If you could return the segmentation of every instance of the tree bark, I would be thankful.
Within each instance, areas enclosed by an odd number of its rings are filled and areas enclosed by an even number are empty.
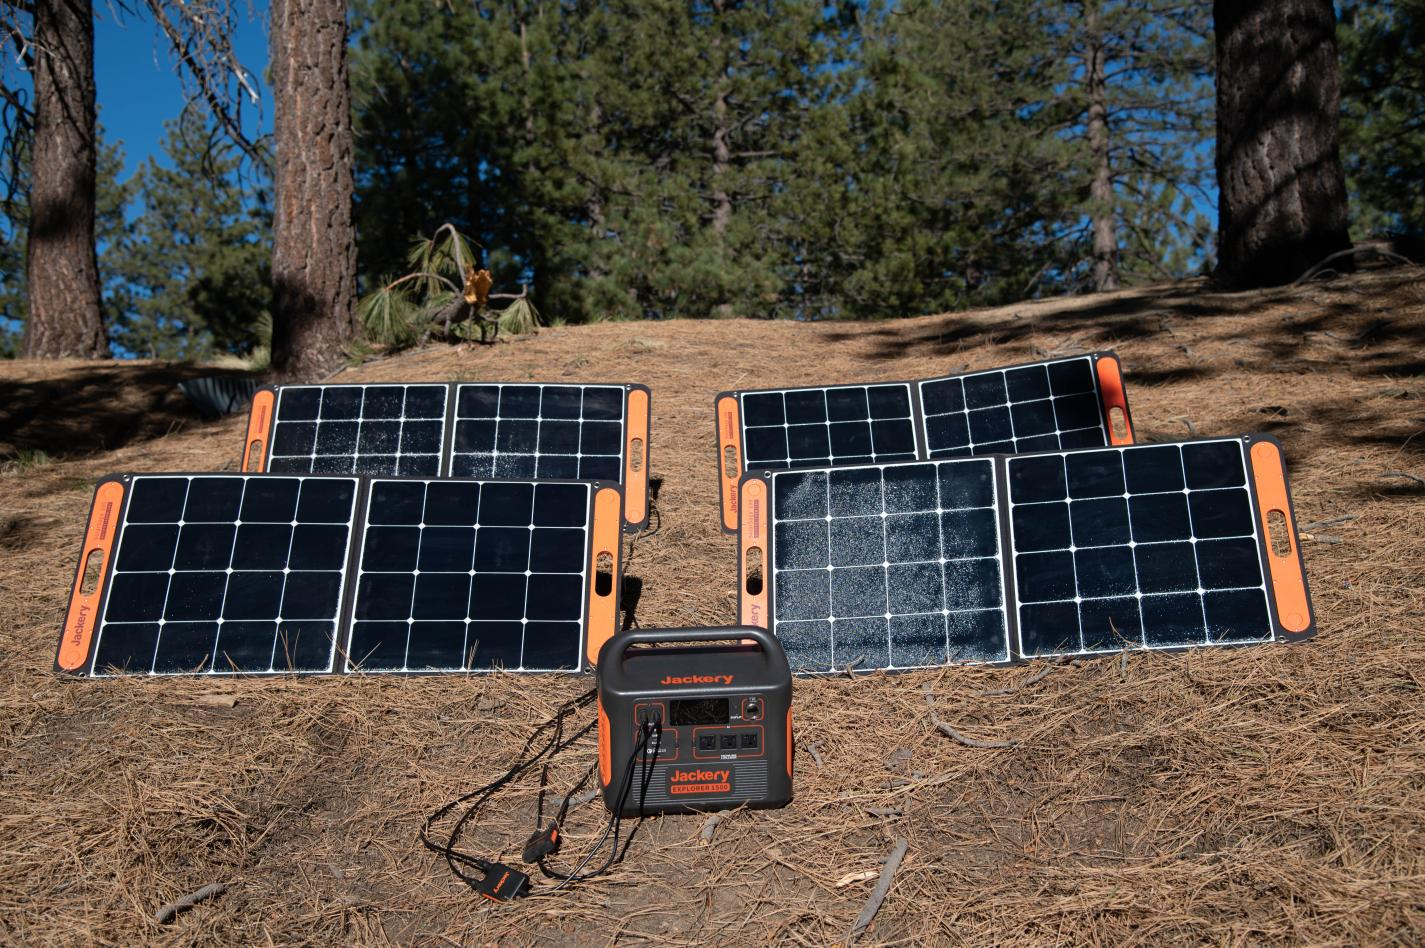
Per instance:
[[[1325,256],[1349,247],[1346,193],[1338,143],[1340,85],[1333,0],[1214,0],[1217,70],[1217,169],[1219,192],[1219,281],[1237,287],[1275,285],[1289,282]]]
[[[26,268],[27,310],[21,355],[32,358],[103,358],[111,354],[102,324],[100,288],[95,242],[96,184],[96,108],[93,50],[93,13],[91,0],[39,0],[34,7],[34,64],[35,120]]]
[[[1089,97],[1088,130],[1094,173],[1091,188],[1092,245],[1094,288],[1100,293],[1120,288],[1119,262],[1112,168],[1110,162],[1110,131],[1108,121],[1107,86],[1104,41],[1097,5],[1090,2],[1086,7],[1086,23],[1088,35],[1088,60],[1086,64]]]
[[[344,348],[356,334],[355,299],[356,246],[352,211],[352,129],[346,54],[348,33],[344,0],[273,0],[271,7],[271,75],[275,104],[274,112],[273,327],[272,360],[274,372],[282,379],[315,381],[325,376],[342,360]]]
[[[721,31],[721,24],[716,24],[712,42],[713,60],[719,71],[713,87],[713,128],[711,140],[712,160],[711,174],[713,207],[711,227],[715,245],[720,253],[724,253],[726,234],[733,217],[733,202],[727,181],[732,162],[731,141],[731,127],[728,104],[729,79],[727,62],[724,55],[725,41]],[[713,306],[712,315],[717,318],[729,318],[734,315],[731,304],[725,301]],[[723,14],[726,8],[726,0],[713,0],[713,9],[716,14]]]

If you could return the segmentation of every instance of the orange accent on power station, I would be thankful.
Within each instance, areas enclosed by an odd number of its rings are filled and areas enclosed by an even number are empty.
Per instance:
[[[1113,445],[1131,445],[1135,443],[1120,366],[1117,358],[1099,358],[1096,364],[1096,370],[1100,391],[1105,425],[1109,438],[1109,443]],[[1122,416],[1124,435],[1120,436],[1114,431],[1112,412],[1113,408],[1118,408]]]
[[[786,765],[787,773],[790,778],[793,774],[793,747],[792,724],[792,710],[789,708],[787,712],[786,721]]]
[[[758,479],[748,479],[741,486],[741,529],[739,535],[739,581],[742,585],[740,618],[741,624],[768,629],[768,583],[770,574],[768,532],[768,489],[765,481]],[[760,553],[759,576],[749,577],[749,555],[754,549]],[[756,583],[754,592],[749,589],[749,579]]]
[[[610,784],[611,776],[610,722],[600,700],[596,698],[597,708],[597,723],[598,761],[601,784],[606,787]]]
[[[625,518],[628,523],[637,524],[646,520],[647,510],[650,410],[650,397],[647,391],[635,388],[630,390],[627,397],[627,430],[625,450],[626,461],[624,482]]]
[[[119,514],[125,490],[121,482],[109,481],[99,485],[94,499],[58,652],[57,665],[68,673],[81,670],[88,657],[96,624],[108,566],[119,521]],[[86,593],[84,589],[86,569],[92,556],[98,553],[97,578],[94,588]]]
[[[242,471],[246,473],[263,473],[275,402],[275,393],[269,389],[257,391],[251,404],[246,440],[243,449]]]
[[[618,630],[617,617],[617,599],[623,516],[620,492],[613,488],[601,488],[595,495],[590,559],[589,610],[586,658],[591,665],[596,664],[600,648]],[[607,555],[610,559],[612,583],[602,595],[599,590],[598,564],[601,557]]]
[[[1307,595],[1295,525],[1292,518],[1285,478],[1284,460],[1277,445],[1267,440],[1252,444],[1250,451],[1263,539],[1267,554],[1274,598],[1280,623],[1289,632],[1299,633],[1307,630],[1311,623],[1311,612]],[[1273,536],[1269,529],[1269,514],[1276,511],[1282,515],[1289,547],[1284,555],[1274,551]]]
[[[718,452],[717,461],[722,497],[721,511],[723,528],[729,532],[737,531],[739,519],[739,493],[738,484],[743,468],[739,406],[736,396],[729,395],[718,398],[715,409],[718,431]]]

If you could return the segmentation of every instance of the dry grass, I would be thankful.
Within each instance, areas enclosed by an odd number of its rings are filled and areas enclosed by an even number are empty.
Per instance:
[[[422,817],[442,802],[496,774],[530,728],[588,681],[507,677],[269,681],[65,681],[49,670],[93,479],[107,471],[235,468],[242,422],[201,423],[166,394],[177,374],[164,366],[0,365],[0,438],[11,454],[42,448],[52,463],[3,467],[0,492],[0,939],[12,942],[443,943],[829,943],[849,930],[895,837],[911,845],[866,942],[1109,943],[1215,942],[1418,943],[1425,937],[1425,524],[1421,483],[1385,472],[1425,473],[1425,271],[1407,268],[1266,294],[1213,295],[1194,285],[884,324],[816,325],[743,321],[564,327],[496,347],[415,352],[341,373],[340,380],[489,378],[645,381],[654,389],[653,465],[663,529],[639,543],[629,572],[644,583],[637,615],[643,626],[727,623],[734,617],[733,541],[718,534],[711,399],[723,387],[904,378],[1111,346],[1124,358],[1139,435],[1157,438],[1270,430],[1286,443],[1301,522],[1356,517],[1316,531],[1306,551],[1321,633],[1307,645],[1105,659],[1055,666],[1040,681],[1003,694],[1039,669],[964,670],[797,682],[797,801],[781,812],[732,814],[704,846],[699,817],[648,820],[616,874],[560,897],[495,908],[468,894],[414,839]],[[511,793],[482,836],[490,852],[517,847],[529,828],[532,794]],[[161,928],[151,918],[157,907],[213,881],[230,889]],[[938,717],[974,738],[1019,738],[1013,749],[969,749],[935,730],[921,690],[929,684]],[[570,849],[587,841],[604,814],[596,802],[575,811]],[[571,781],[589,757],[572,755],[555,778]]]

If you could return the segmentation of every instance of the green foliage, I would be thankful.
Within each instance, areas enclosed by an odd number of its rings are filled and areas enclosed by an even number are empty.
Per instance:
[[[1352,202],[1352,230],[1355,238],[1391,233],[1425,238],[1425,0],[1342,0],[1338,33],[1342,63],[1342,150]]]
[[[538,314],[527,299],[517,298],[504,311],[491,311],[488,306],[489,272],[476,269],[469,239],[450,224],[442,224],[430,238],[417,238],[406,257],[411,271],[369,292],[358,303],[358,312],[367,342],[398,349],[437,332],[451,339],[474,339],[477,335],[481,342],[491,341],[502,330],[512,334],[538,331]]]
[[[246,356],[266,346],[261,332],[264,325],[270,342],[270,214],[262,188],[248,189],[238,178],[242,156],[220,136],[204,114],[192,110],[169,124],[162,146],[171,168],[149,158],[135,175],[135,193],[142,210],[125,239],[102,257],[124,281],[125,296],[108,322],[111,339],[125,351],[142,356],[170,359],[201,359],[223,354]]]
[[[1084,0],[1066,5],[1027,0],[903,4],[880,0],[831,7],[814,0],[567,0],[510,0],[435,6],[423,0],[356,0],[351,65],[357,138],[357,201],[362,273],[401,273],[403,236],[449,221],[472,238],[499,285],[530,284],[537,309],[561,321],[705,316],[868,317],[935,311],[1080,288],[1085,280],[1087,224],[1097,208],[1089,201],[1083,77],[1088,3],[1098,15],[1110,68],[1114,214],[1122,240],[1125,276],[1137,280],[1185,273],[1210,256],[1211,227],[1197,212],[1210,181],[1210,95],[1204,5],[1178,0]],[[406,316],[382,301],[367,315],[390,337]]]

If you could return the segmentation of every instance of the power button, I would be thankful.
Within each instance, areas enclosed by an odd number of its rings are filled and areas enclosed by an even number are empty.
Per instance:
[[[762,716],[762,707],[759,699],[755,698],[751,698],[746,701],[743,713],[743,718],[751,720],[759,720]]]

